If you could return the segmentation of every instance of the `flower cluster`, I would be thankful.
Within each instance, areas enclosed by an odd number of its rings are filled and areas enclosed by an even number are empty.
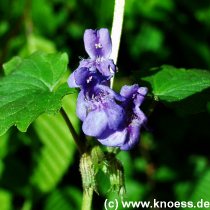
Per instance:
[[[110,35],[108,29],[103,28],[98,30],[87,29],[84,34],[84,41],[85,49],[90,58],[81,60],[79,66],[69,77],[68,82],[69,87],[79,87],[81,90],[78,97],[77,104],[77,114],[83,123],[82,127],[83,131],[86,135],[96,137],[101,144],[108,146],[119,147],[123,150],[129,150],[138,142],[140,134],[140,128],[145,124],[147,119],[143,112],[141,111],[140,106],[142,103],[147,92],[147,88],[138,86],[137,84],[130,86],[124,85],[119,94],[114,91],[110,88],[110,80],[116,72],[116,67],[113,61],[110,57],[112,47]]]

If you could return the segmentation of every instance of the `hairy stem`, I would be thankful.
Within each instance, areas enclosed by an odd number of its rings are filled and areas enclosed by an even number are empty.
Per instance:
[[[86,150],[86,142],[83,142],[78,135],[75,130],[68,116],[63,108],[62,107],[60,111],[70,131],[77,146],[80,153],[81,154],[83,154]]]
[[[93,189],[91,188],[87,191],[88,190],[83,190],[83,195],[82,206],[81,210],[91,210],[92,202],[93,193]]]
[[[124,14],[125,0],[115,0],[114,12],[113,19],[111,35],[112,41],[112,52],[111,57],[116,65],[117,62],[118,54],[119,50],[121,35],[123,22]],[[113,87],[114,77],[111,80],[111,88]]]

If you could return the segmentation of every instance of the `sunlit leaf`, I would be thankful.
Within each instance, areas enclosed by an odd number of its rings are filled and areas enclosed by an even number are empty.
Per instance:
[[[176,185],[174,187],[175,194],[176,196],[176,200],[182,201],[187,200],[189,199],[189,195],[191,191],[192,187],[192,183],[188,181],[189,182],[184,182],[176,183]]]
[[[56,185],[59,182],[71,163],[73,162],[73,157],[75,150],[75,145],[73,139],[69,130],[67,126],[60,113],[55,116],[45,114],[40,116],[34,123],[34,127],[37,133],[42,144],[41,150],[37,152],[36,157],[36,161],[32,176],[31,181],[37,188],[43,192],[47,192],[53,189]],[[67,96],[64,98],[63,102],[65,109],[69,115],[72,123],[78,132],[78,123],[79,121],[75,114],[76,97],[71,94],[71,97]]]
[[[4,169],[4,163],[3,159],[7,154],[9,150],[9,141],[8,143],[9,137],[9,132],[5,133],[4,135],[0,136],[0,178],[1,176],[1,175]]]
[[[135,169],[138,171],[145,173],[147,169],[148,165],[148,163],[146,159],[141,157],[142,158],[136,158],[135,162],[134,163]]]
[[[59,84],[60,81],[67,69],[67,65],[68,59],[67,54],[64,53],[48,54],[37,52],[26,58],[17,58],[10,61],[6,64],[4,66],[5,71],[11,73],[0,80],[0,135],[4,134],[12,125],[16,125],[20,131],[26,131],[31,122],[32,122],[41,114],[46,112],[49,113],[55,113],[60,109],[62,97],[72,92],[67,86],[67,83]]]
[[[8,192],[4,190],[0,189],[0,209],[3,210],[11,210],[12,208],[12,197],[11,193]]]
[[[0,136],[0,159],[4,158],[6,155],[8,151],[9,145],[8,138],[9,140],[9,132],[5,133],[4,135]]]
[[[162,166],[158,168],[155,172],[154,177],[153,175],[154,180],[162,182],[170,181],[175,179],[176,177],[176,173],[170,168],[166,166]]]
[[[178,69],[171,66],[162,66],[162,67],[158,69],[153,69],[150,73],[153,75],[146,77],[142,79],[148,82],[149,82],[152,88],[152,90],[153,94],[161,100],[169,102],[179,101],[196,93],[200,92],[205,89],[210,87],[210,73],[209,71],[194,69],[188,69],[190,70],[182,69]]]
[[[138,35],[134,35],[133,37],[134,38],[129,40],[130,42],[130,48],[132,55],[138,58],[140,54],[147,52],[155,52],[160,51],[162,46],[163,40],[163,35],[160,30],[156,28],[153,26],[147,24],[143,24],[145,25],[142,25],[141,30]]]
[[[205,171],[207,166],[208,166],[208,159],[206,157],[200,156],[192,156],[190,159],[191,162],[194,166],[194,174],[198,177],[200,177],[200,173],[201,174]]]
[[[82,201],[82,195],[80,191],[76,188],[72,187],[71,188],[61,189],[53,191],[48,197],[45,204],[44,209],[45,210],[61,210],[80,209]]]
[[[49,40],[46,39],[40,36],[38,36],[34,34],[30,34],[27,39],[27,41],[26,46],[22,49],[20,54],[23,55],[29,55],[35,52],[36,51],[41,51],[49,53],[53,53],[57,51],[56,50],[54,43]]]
[[[210,170],[207,170],[205,173],[201,174],[201,176],[198,182],[195,186],[194,191],[192,194],[191,198],[189,199],[195,202],[201,201],[202,198],[204,202],[205,201],[208,201],[209,203],[210,193]],[[193,208],[196,209],[200,209],[198,208]]]

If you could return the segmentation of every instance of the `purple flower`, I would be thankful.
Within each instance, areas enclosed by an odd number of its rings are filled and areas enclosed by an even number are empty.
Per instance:
[[[95,71],[91,71],[86,67],[79,67],[71,74],[68,80],[68,83],[70,87],[79,87],[82,89],[86,89],[86,90],[98,84],[103,84],[109,86],[109,81],[104,78],[99,72]]]
[[[84,133],[87,135],[99,138],[103,136],[110,131],[116,130],[121,127],[125,120],[125,112],[123,107],[117,104],[118,103],[124,100],[124,98],[118,94],[108,87],[103,85],[97,85],[88,90],[90,91],[81,90],[78,97],[77,106],[77,115],[83,122],[82,128]]]
[[[122,102],[122,106],[124,109],[126,113],[126,119],[123,127],[120,127],[105,138],[100,138],[98,139],[103,145],[110,146],[120,147],[121,150],[128,150],[132,148],[138,143],[140,135],[140,128],[145,125],[147,119],[143,112],[141,110],[139,106],[141,105],[147,92],[147,88],[141,87],[137,85],[134,85],[130,86],[123,86],[120,93],[121,95],[122,96],[126,98],[126,100]]]
[[[134,147],[138,143],[140,135],[140,128],[145,125],[147,118],[141,110],[140,107],[147,93],[147,88],[141,87],[137,85],[127,86],[122,87],[120,94],[115,93],[109,86],[111,77],[112,77],[116,71],[116,66],[110,58],[112,47],[110,35],[107,29],[103,28],[98,30],[87,29],[84,34],[84,41],[85,49],[90,58],[81,60],[78,68],[72,73],[68,79],[68,85],[71,87],[79,87],[81,90],[78,96],[77,103],[77,115],[83,122],[82,127],[83,131],[86,135],[96,137],[103,145],[119,147],[123,150],[128,150]]]
[[[90,29],[86,30],[84,34],[84,42],[86,51],[90,57],[89,61],[88,59],[87,61],[87,65],[95,66],[101,74],[110,78],[115,74],[116,68],[113,62],[113,60],[109,59],[109,58],[111,54],[112,48],[111,38],[108,29],[103,28],[99,30],[94,30]]]
[[[108,29],[103,28],[99,30],[97,30],[87,29],[84,34],[84,43],[86,51],[90,57],[91,58],[85,59],[83,59],[80,63],[79,67],[71,74],[68,80],[68,83],[70,87],[80,87],[84,88],[84,84],[86,83],[86,85],[85,86],[91,82],[93,77],[94,77],[94,84],[99,83],[104,80],[110,80],[110,79],[114,74],[116,70],[116,66],[114,65],[113,60],[109,59],[111,53],[112,47],[110,35]],[[83,81],[81,85],[81,75]]]
[[[108,30],[109,29],[103,28],[99,30],[97,30],[87,29],[84,34],[84,39],[85,49],[88,54],[90,57],[91,58],[96,59],[100,57],[107,58],[109,58],[112,50],[112,45],[110,35]]]

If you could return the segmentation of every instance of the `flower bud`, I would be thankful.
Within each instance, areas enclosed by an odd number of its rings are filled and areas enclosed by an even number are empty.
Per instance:
[[[104,154],[101,148],[99,147],[101,146],[96,145],[98,146],[94,146],[91,150],[91,157],[95,167],[98,168],[104,160]]]
[[[110,182],[113,189],[118,192],[122,197],[125,192],[124,177],[124,170],[122,165],[120,161],[116,159],[115,159],[111,162],[110,173]]]
[[[122,165],[120,161],[114,157],[114,158],[109,161],[108,170],[110,180],[111,190],[116,191],[120,196],[124,196],[125,192],[126,192],[125,188],[124,177],[124,170]]]
[[[92,189],[97,192],[96,182],[95,177],[95,172],[93,163],[92,159],[90,155],[86,153],[84,153],[81,158],[80,161],[80,170],[82,178],[83,186],[83,188],[88,194],[89,190],[93,190]]]

